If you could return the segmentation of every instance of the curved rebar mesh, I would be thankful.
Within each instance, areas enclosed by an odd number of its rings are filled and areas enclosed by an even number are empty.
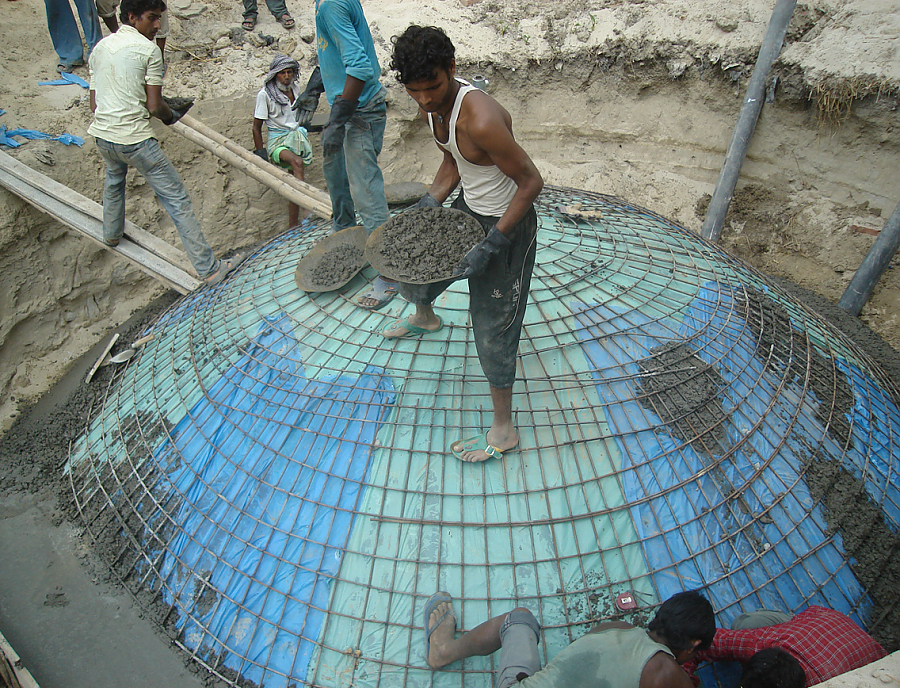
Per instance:
[[[119,575],[164,621],[184,650],[231,684],[273,686],[489,686],[494,658],[473,658],[432,673],[423,659],[422,609],[428,596],[441,588],[453,594],[459,628],[469,628],[518,604],[532,609],[542,624],[545,661],[599,620],[618,618],[644,623],[659,601],[682,589],[704,588],[725,626],[739,612],[762,607],[794,610],[816,602],[851,614],[887,645],[896,642],[896,564],[899,411],[896,390],[868,358],[811,312],[722,251],[660,216],[609,197],[550,187],[539,197],[539,247],[519,356],[513,407],[521,445],[499,461],[465,465],[449,452],[450,443],[488,428],[492,401],[473,344],[466,283],[456,283],[435,303],[447,326],[429,337],[386,341],[378,331],[413,308],[396,298],[383,313],[359,310],[352,300],[371,270],[338,292],[305,295],[294,284],[295,263],[328,228],[289,231],[260,250],[220,287],[187,296],[153,326],[154,339],[118,378],[67,465],[78,509]],[[636,598],[637,610],[621,611],[614,602],[622,592]]]

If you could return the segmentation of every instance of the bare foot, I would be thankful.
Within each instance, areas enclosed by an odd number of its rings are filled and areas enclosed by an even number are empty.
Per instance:
[[[514,427],[510,425],[498,430],[492,427],[486,435],[486,443],[501,453],[509,451],[518,446],[519,438]],[[468,462],[482,462],[492,458],[499,458],[494,455],[487,453],[483,442],[472,442],[466,440],[453,444],[451,449],[458,453],[460,460]]]
[[[430,637],[430,649],[427,661],[430,668],[437,670],[450,663],[446,658],[446,649],[448,644],[454,640],[457,620],[450,602],[443,602],[436,606],[429,618],[428,627],[434,629]],[[438,624],[436,628],[433,627]]]

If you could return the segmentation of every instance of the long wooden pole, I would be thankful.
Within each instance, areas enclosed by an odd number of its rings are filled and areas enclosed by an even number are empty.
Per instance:
[[[274,190],[284,197],[326,219],[331,219],[331,204],[328,194],[307,183],[301,181],[274,165],[265,162],[227,138],[186,114],[170,128]]]

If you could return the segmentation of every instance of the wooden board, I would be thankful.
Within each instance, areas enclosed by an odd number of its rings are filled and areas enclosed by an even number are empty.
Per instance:
[[[21,163],[5,153],[0,152],[0,183],[27,202],[50,215],[66,226],[93,240],[105,248],[120,255],[167,286],[185,294],[199,287],[202,283],[181,266],[189,263],[185,254],[132,224],[131,235],[126,235],[117,247],[109,247],[103,242],[102,223],[102,207],[74,191]]]

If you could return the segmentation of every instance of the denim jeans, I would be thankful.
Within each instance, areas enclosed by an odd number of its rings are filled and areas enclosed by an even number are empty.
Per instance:
[[[389,218],[389,212],[384,190],[384,181],[377,160],[382,149],[386,120],[386,107],[383,89],[366,104],[358,109],[346,126],[343,149],[332,155],[323,157],[323,171],[332,202],[333,230],[338,231],[356,224],[357,210],[368,235]]]
[[[81,62],[84,58],[81,36],[68,0],[44,0],[48,26],[54,48],[58,55],[60,64],[70,67]],[[74,0],[85,36],[89,54],[102,38],[98,12],[94,0]]]
[[[280,19],[284,15],[288,13],[285,0],[266,0],[266,4],[269,10],[276,19]],[[258,15],[257,0],[243,0],[243,5],[244,9],[243,16],[244,19],[257,19]]]
[[[125,184],[127,168],[130,164],[141,173],[156,194],[159,200],[172,219],[180,236],[188,257],[200,277],[205,278],[218,270],[218,264],[194,214],[190,198],[176,170],[163,153],[156,139],[151,138],[136,144],[116,144],[96,137],[96,144],[107,165],[103,197],[103,238],[108,241],[120,238],[124,232],[125,212]]]

